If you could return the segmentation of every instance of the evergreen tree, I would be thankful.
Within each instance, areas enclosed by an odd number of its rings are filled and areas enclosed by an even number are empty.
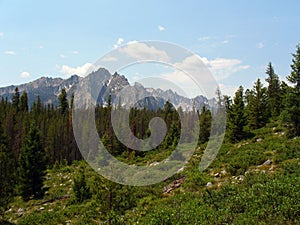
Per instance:
[[[267,101],[267,99],[266,88],[264,88],[260,80],[261,79],[258,79],[253,88],[251,96],[249,97],[248,110],[247,110],[249,115],[248,116],[249,121],[248,121],[251,128],[256,129],[260,128],[266,124],[268,120]]]
[[[242,140],[245,136],[245,126],[247,125],[247,121],[245,113],[245,107],[243,91],[243,87],[241,86],[240,86],[235,94],[234,98],[234,102],[231,108],[232,109],[228,111],[228,135],[231,142],[236,142]]]
[[[210,110],[209,110],[205,108],[207,107],[203,106],[199,119],[200,130],[199,137],[199,143],[203,144],[204,143],[208,141],[210,136],[211,128],[211,119],[212,119]]]
[[[294,84],[295,84],[295,89],[300,90],[300,45],[297,45],[296,53],[291,55],[293,56],[291,67],[292,70],[290,75],[288,76],[287,77],[288,81],[289,81]]]
[[[15,92],[12,98],[12,102],[13,106],[16,110],[18,113],[19,109],[20,97],[20,93],[18,87],[16,87],[15,90]]]
[[[275,118],[280,114],[282,106],[281,105],[281,92],[280,83],[278,75],[275,74],[274,69],[271,62],[268,65],[266,72],[266,74],[269,76],[265,79],[268,83],[267,93],[268,97],[268,107],[272,117]]]
[[[296,52],[293,56],[291,67],[292,70],[290,75],[286,78],[295,85],[288,93],[287,96],[287,102],[286,106],[287,114],[287,120],[291,125],[290,133],[293,135],[300,136],[300,45],[298,45],[296,51]]]
[[[4,133],[2,128],[1,119],[0,121],[0,222],[3,215],[4,213],[7,209],[8,204],[12,201],[12,198],[14,193],[15,181],[15,177],[14,158],[12,152],[8,147],[8,138]]]
[[[28,201],[32,195],[35,198],[41,197],[43,193],[42,189],[45,173],[46,167],[45,156],[45,152],[42,145],[41,140],[40,132],[36,124],[32,123],[30,127],[28,135],[26,137],[21,150],[19,158],[19,170],[18,168],[19,176],[19,183],[20,193],[24,201]]]
[[[59,108],[62,115],[64,115],[68,112],[69,106],[67,98],[67,94],[65,89],[62,89],[61,93],[58,98],[59,102]]]
[[[22,96],[21,94],[20,103],[20,110],[22,111],[26,111],[27,113],[28,109],[28,97],[26,92],[23,92]]]
[[[73,189],[75,196],[75,200],[80,203],[81,203],[86,200],[90,198],[91,198],[90,190],[88,186],[87,185],[85,175],[84,167],[81,164],[78,171],[78,173],[74,179]]]

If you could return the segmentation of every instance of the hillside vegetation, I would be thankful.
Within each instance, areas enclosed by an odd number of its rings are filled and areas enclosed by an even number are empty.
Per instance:
[[[211,166],[204,172],[199,172],[198,167],[204,145],[197,149],[193,157],[184,170],[162,183],[147,187],[131,187],[115,184],[101,177],[87,165],[83,162],[76,162],[69,166],[61,164],[47,171],[45,183],[46,193],[42,199],[25,202],[19,197],[15,198],[5,216],[9,221],[19,224],[152,224],[298,224],[300,220],[300,183],[299,179],[300,169],[300,138],[288,139],[285,134],[286,130],[270,123],[267,127],[255,131],[256,135],[252,138],[235,144],[228,143],[223,145],[217,158]],[[87,187],[91,195],[83,201],[78,201],[74,192],[74,182],[82,173],[81,168],[83,168]],[[186,177],[183,183],[179,188],[174,189],[168,193],[163,193],[164,188],[174,181],[182,176]]]

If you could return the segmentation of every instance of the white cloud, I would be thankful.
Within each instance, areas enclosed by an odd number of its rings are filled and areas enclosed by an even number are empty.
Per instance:
[[[3,37],[4,35],[4,33],[2,32],[0,32],[0,37]]]
[[[221,58],[217,58],[212,60],[208,60],[208,59],[204,57],[200,59],[206,64],[213,74],[217,80],[221,80],[226,78],[230,76],[230,75],[239,71],[247,69],[251,66],[247,65],[242,65],[242,61],[237,59],[231,59]]]
[[[165,27],[164,27],[160,25],[158,27],[159,31],[165,31]]]
[[[265,46],[263,42],[261,42],[257,44],[257,47],[260,49],[264,48]]]
[[[41,45],[40,44],[39,48],[42,49],[45,47]]]
[[[75,50],[71,52],[72,54],[77,55],[79,54],[79,52]]]
[[[66,55],[62,54],[58,55],[61,57],[59,58],[66,58]]]
[[[13,51],[9,50],[10,51],[5,51],[4,54],[9,55],[15,55],[17,54]]]
[[[223,44],[228,44],[230,42],[227,40],[222,41]]]
[[[119,39],[118,37],[116,44],[114,44],[114,48],[118,48],[121,44],[122,46],[122,44],[124,41],[124,39],[120,37]]]
[[[30,77],[30,74],[28,72],[24,71],[25,72],[20,73],[20,77],[22,78],[26,78]]]
[[[144,43],[132,42],[123,48],[119,49],[119,51],[128,55],[129,56],[138,60],[151,60],[155,59],[167,62],[171,60],[170,59],[166,52],[155,48],[156,47],[150,46]]]
[[[91,63],[85,63],[84,65],[76,67],[73,67],[66,65],[61,66],[60,70],[61,74],[62,72],[66,77],[77,74],[75,75],[82,76],[87,75],[88,72],[93,70],[94,68],[93,64]]]

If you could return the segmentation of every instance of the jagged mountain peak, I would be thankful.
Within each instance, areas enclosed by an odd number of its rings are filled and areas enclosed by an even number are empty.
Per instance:
[[[69,97],[79,88],[81,91],[82,98],[84,98],[89,89],[89,84],[93,90],[99,90],[99,93],[95,92],[93,96],[99,104],[105,105],[107,102],[108,96],[111,96],[112,102],[116,99],[121,90],[123,90],[126,86],[126,94],[121,95],[125,105],[127,104],[132,105],[132,102],[137,103],[137,107],[145,107],[152,109],[162,108],[167,100],[171,102],[176,108],[180,107],[185,111],[193,110],[193,108],[200,109],[205,105],[207,105],[211,102],[206,98],[202,96],[198,96],[192,99],[180,95],[176,92],[172,90],[163,90],[159,88],[145,88],[142,84],[137,82],[131,86],[127,78],[123,75],[117,73],[111,74],[106,68],[101,68],[96,71],[94,71],[84,78],[77,75],[73,75],[67,79],[59,78],[53,78],[44,76],[34,81],[25,84],[0,88],[0,96],[11,98],[17,86],[22,94],[25,90],[28,94],[29,104],[30,105],[40,96],[41,101],[45,104],[51,104],[58,105],[58,96],[63,88],[65,89]],[[145,100],[141,100],[144,96],[148,96]]]

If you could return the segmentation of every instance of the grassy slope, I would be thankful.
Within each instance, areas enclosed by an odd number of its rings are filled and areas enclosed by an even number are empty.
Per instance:
[[[49,170],[45,184],[49,189],[43,199],[24,202],[17,196],[6,216],[10,221],[19,224],[97,224],[101,222],[113,224],[234,224],[300,224],[300,183],[299,179],[300,169],[300,138],[289,139],[285,136],[286,131],[275,124],[270,124],[269,126],[255,131],[255,137],[236,144],[224,143],[216,159],[205,172],[199,172],[198,167],[204,147],[198,149],[183,172],[162,183],[148,187],[138,188],[131,188],[113,184],[102,178],[98,178],[94,172],[87,166],[86,175],[93,194],[93,198],[82,203],[75,203],[72,191],[72,179],[76,175],[79,163],[69,166],[61,166],[61,168]],[[162,195],[162,188],[184,173],[186,180],[181,187],[166,195]],[[40,204],[46,200],[58,198],[62,196],[70,196],[70,198],[57,200],[52,202]],[[113,193],[114,203],[108,207],[108,192]],[[154,161],[158,161],[163,156],[159,155]],[[264,165],[267,160],[272,163]],[[208,182],[212,184],[207,186]]]

